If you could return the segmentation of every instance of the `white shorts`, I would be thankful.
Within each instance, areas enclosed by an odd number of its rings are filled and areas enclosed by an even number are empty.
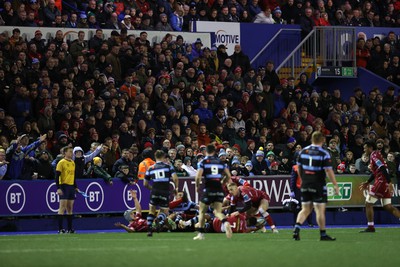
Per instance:
[[[370,194],[368,194],[366,198],[366,202],[371,204],[375,204],[379,199],[381,201],[381,205],[384,206],[391,204],[391,198],[377,198],[374,196]]]

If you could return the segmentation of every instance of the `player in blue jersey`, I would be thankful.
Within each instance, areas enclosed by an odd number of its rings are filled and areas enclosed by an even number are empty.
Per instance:
[[[310,214],[314,207],[316,214],[317,222],[320,229],[320,241],[334,241],[335,239],[326,234],[325,218],[325,214],[327,199],[327,193],[325,177],[327,176],[334,185],[335,194],[339,195],[339,190],[332,167],[330,155],[322,146],[325,142],[325,137],[321,132],[317,131],[312,134],[312,144],[306,147],[300,152],[297,163],[300,176],[302,178],[301,191],[302,210],[299,212],[293,234],[293,240],[300,240],[300,228],[306,219]]]
[[[171,179],[173,180],[175,187],[176,193],[178,189],[178,178],[173,167],[165,163],[166,157],[165,151],[160,150],[156,150],[155,155],[156,163],[147,169],[145,176],[144,186],[151,191],[150,197],[149,212],[147,219],[148,225],[148,237],[152,236],[153,230],[152,225],[155,220],[157,230],[162,226],[168,215],[169,208],[170,184]],[[161,209],[157,217],[156,216],[156,210],[157,206]],[[152,185],[150,185],[149,181],[152,181]]]
[[[214,213],[216,217],[220,219],[225,226],[226,236],[231,239],[232,233],[231,227],[225,216],[222,212],[222,204],[224,197],[223,185],[227,183],[230,179],[230,172],[226,164],[221,161],[215,154],[216,150],[214,145],[210,144],[206,147],[207,156],[202,161],[198,163],[197,173],[195,178],[196,192],[200,193],[200,183],[204,175],[204,182],[203,193],[200,202],[199,222],[199,226],[196,230],[200,233],[194,237],[194,240],[203,240],[204,238],[205,214],[209,206],[213,204]]]

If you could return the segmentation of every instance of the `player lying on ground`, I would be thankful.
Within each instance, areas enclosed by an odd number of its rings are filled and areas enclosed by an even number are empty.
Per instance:
[[[175,222],[179,227],[179,222],[182,221],[186,221],[191,219],[197,216],[198,214],[199,206],[195,202],[189,201],[188,197],[186,192],[178,192],[176,196],[176,199],[170,202],[169,206],[170,210],[170,214],[169,218],[175,221]]]
[[[272,218],[268,212],[270,198],[264,191],[258,190],[251,187],[240,186],[238,187],[236,183],[230,183],[228,186],[228,190],[231,197],[230,202],[231,206],[229,212],[229,214],[236,216],[240,214],[245,213],[250,217],[255,216],[259,212],[263,216],[265,220],[270,226],[274,234],[278,232]],[[236,205],[240,202],[244,202],[244,207],[237,211],[236,210]]]
[[[135,209],[125,211],[124,216],[124,218],[130,223],[127,225],[122,224],[119,222],[115,223],[115,226],[121,228],[125,230],[129,233],[138,232],[146,232],[148,227],[147,226],[147,220],[142,218],[142,209],[137,197],[137,192],[133,190],[130,190],[130,192],[134,201],[135,205]]]
[[[263,228],[265,222],[260,224],[257,224],[257,218],[251,216],[248,220],[245,213],[240,213],[236,215],[230,214],[232,215],[227,216],[227,221],[230,223],[232,231],[235,233],[250,233],[258,230],[262,228]],[[225,231],[225,227],[223,223],[218,218],[214,218],[213,221],[213,228],[214,232],[220,233],[224,233]]]

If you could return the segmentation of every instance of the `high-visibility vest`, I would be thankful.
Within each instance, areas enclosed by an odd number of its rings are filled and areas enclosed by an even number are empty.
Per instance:
[[[144,179],[146,172],[148,169],[150,167],[155,164],[155,160],[154,162],[151,158],[146,158],[139,164],[138,171],[138,178],[140,179]]]

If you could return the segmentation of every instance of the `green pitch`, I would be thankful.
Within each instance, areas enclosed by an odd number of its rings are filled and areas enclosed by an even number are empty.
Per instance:
[[[227,240],[224,234],[206,234],[206,240],[200,241],[192,241],[194,233],[155,233],[152,238],[148,238],[145,233],[114,233],[46,235],[0,236],[0,258],[1,266],[41,266],[61,267],[88,266],[104,267],[118,266],[122,267],[167,266],[179,267],[204,266],[210,267],[229,266],[235,267],[270,266],[284,267],[289,266],[325,266],[345,267],[350,266],[399,266],[400,228],[379,229],[374,234],[361,234],[357,232],[361,229],[329,229],[327,233],[338,238],[336,242],[320,242],[318,229],[302,229],[301,241],[292,241],[290,230],[280,230],[279,234],[266,233],[242,234],[235,234],[231,240]]]

